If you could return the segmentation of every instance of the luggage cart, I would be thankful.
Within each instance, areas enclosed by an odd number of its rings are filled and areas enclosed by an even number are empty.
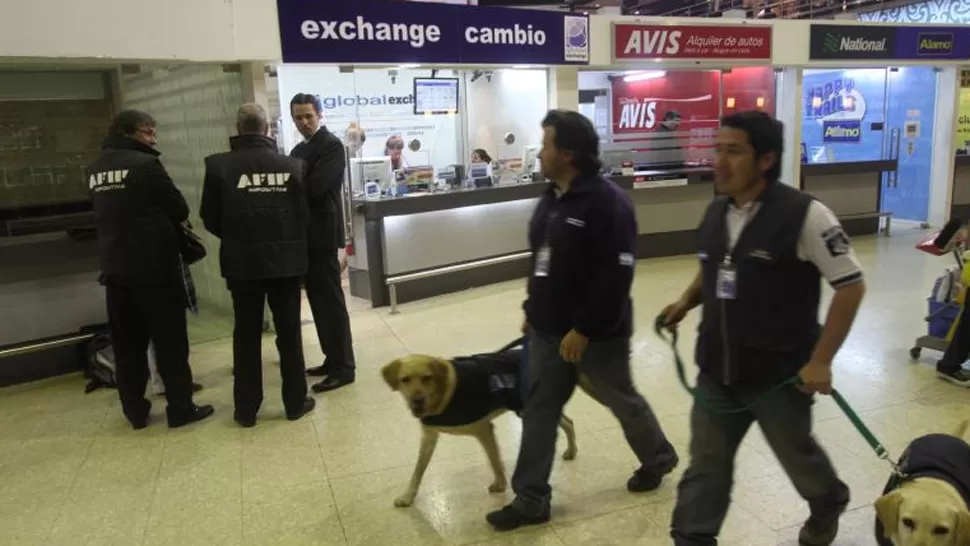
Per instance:
[[[938,285],[934,285],[933,293],[929,299],[930,311],[924,320],[927,322],[927,334],[917,338],[909,352],[912,360],[918,360],[923,349],[945,352],[947,348],[946,332],[949,326],[944,330],[934,328],[934,324],[939,324],[939,321],[948,321],[951,325],[953,320],[957,320],[960,312],[960,306],[951,302],[935,302],[934,297]],[[952,254],[958,266],[958,270],[962,272],[965,264],[963,255],[967,247],[968,232],[962,221],[958,219],[953,219],[943,229],[932,237],[923,240],[915,247],[924,252],[937,256]],[[942,330],[942,336],[934,335]]]

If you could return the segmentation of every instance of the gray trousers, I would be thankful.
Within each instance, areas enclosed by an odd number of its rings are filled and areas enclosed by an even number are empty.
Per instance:
[[[824,519],[838,516],[849,502],[849,489],[838,477],[828,457],[812,436],[812,406],[815,398],[791,386],[758,402],[749,411],[730,414],[712,412],[694,402],[691,413],[690,465],[678,486],[678,497],[673,516],[671,535],[676,546],[714,546],[729,507],[736,453],[751,424],[757,422],[771,448],[798,492],[808,502],[812,517]],[[736,393],[702,374],[698,377],[697,386],[700,393],[714,407],[744,406],[752,403],[760,393]]]
[[[667,440],[660,425],[647,402],[637,391],[633,383],[630,368],[630,344],[627,338],[590,343],[578,364],[567,363],[558,356],[561,338],[532,333],[530,338],[528,380],[531,385],[522,416],[522,438],[512,484],[516,497],[512,507],[531,517],[548,508],[551,499],[550,476],[555,457],[558,426],[565,405],[573,393],[578,381],[577,369],[587,377],[598,398],[607,405],[619,421],[629,444],[646,471],[666,472],[676,458],[675,450]]]

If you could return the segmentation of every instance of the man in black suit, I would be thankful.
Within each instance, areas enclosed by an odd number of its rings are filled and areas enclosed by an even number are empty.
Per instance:
[[[307,369],[307,374],[326,378],[312,386],[313,392],[325,392],[334,390],[354,382],[356,369],[349,318],[341,282],[341,269],[338,259],[338,250],[346,244],[341,199],[341,194],[346,164],[346,154],[341,140],[322,125],[322,108],[319,98],[314,95],[299,93],[290,102],[291,115],[304,140],[292,150],[291,156],[306,161],[310,211],[309,246],[309,266],[306,276],[305,287],[325,361],[321,366]]]

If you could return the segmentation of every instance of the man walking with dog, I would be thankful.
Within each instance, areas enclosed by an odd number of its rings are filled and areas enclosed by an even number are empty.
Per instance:
[[[843,229],[832,212],[818,201],[780,182],[783,141],[783,124],[761,112],[741,112],[722,118],[715,151],[715,188],[720,195],[710,204],[698,232],[700,271],[680,299],[663,310],[663,324],[672,329],[692,307],[704,306],[695,355],[699,370],[691,418],[690,466],[681,480],[670,533],[676,546],[714,546],[729,506],[735,455],[749,427],[756,422],[800,495],[809,503],[810,515],[798,534],[802,546],[828,546],[835,540],[840,516],[849,502],[849,491],[812,435],[813,393],[830,394],[832,387],[832,361],[849,331],[865,291],[861,269]],[[824,327],[818,325],[822,276],[835,291]]]
[[[523,306],[526,317],[524,328],[530,339],[529,366],[530,389],[523,413],[522,441],[512,483],[516,498],[510,505],[487,515],[487,521],[498,530],[509,531],[524,525],[539,524],[550,520],[551,489],[549,484],[560,417],[582,373],[598,400],[611,409],[620,422],[628,442],[641,464],[626,485],[631,492],[656,490],[665,475],[676,467],[678,458],[646,400],[636,391],[630,371],[630,338],[632,334],[632,306],[630,291],[634,275],[637,228],[634,206],[625,191],[599,175],[599,137],[590,121],[574,111],[552,110],[543,119],[543,147],[539,154],[543,174],[551,181],[531,219],[528,234],[532,254],[532,273],[528,282],[528,296]]]

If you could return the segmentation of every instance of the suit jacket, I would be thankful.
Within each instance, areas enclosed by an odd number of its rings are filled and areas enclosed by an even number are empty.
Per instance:
[[[307,173],[305,179],[308,191],[310,215],[308,245],[312,248],[342,248],[345,244],[345,230],[341,197],[346,167],[346,154],[342,141],[325,127],[321,127],[310,139],[299,144],[291,151],[291,156],[304,160],[307,167]]]

